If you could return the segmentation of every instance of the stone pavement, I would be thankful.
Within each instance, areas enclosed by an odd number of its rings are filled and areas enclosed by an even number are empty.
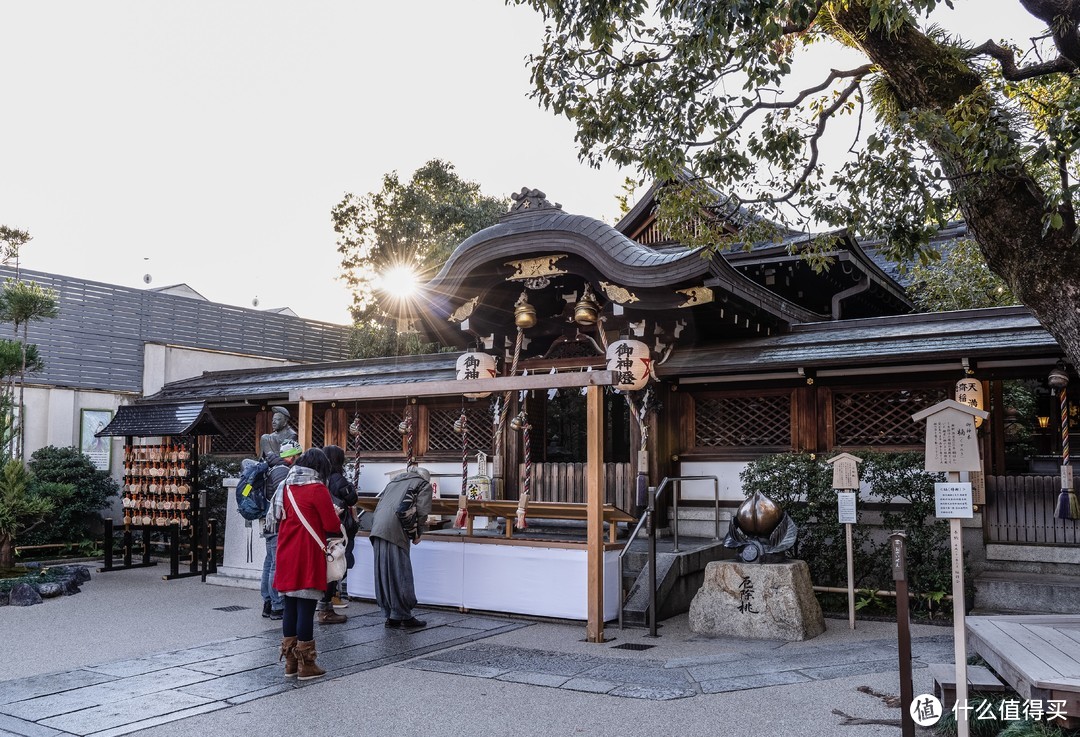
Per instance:
[[[652,737],[776,734],[791,737],[899,735],[899,711],[887,698],[898,692],[895,624],[863,621],[851,632],[845,620],[827,620],[827,632],[811,641],[794,643],[700,636],[689,630],[686,615],[663,621],[658,639],[643,630],[607,627],[605,644],[584,643],[585,625],[436,610],[422,612],[430,627],[414,632],[387,630],[370,602],[352,601],[346,625],[317,626],[316,639],[327,677],[302,683],[284,679],[277,658],[280,635],[276,624],[260,617],[257,592],[202,584],[196,579],[161,582],[161,570],[139,569],[98,575],[75,596],[49,600],[37,607],[0,607],[0,735],[115,735],[209,737],[266,732],[268,720],[290,734],[370,734],[427,737],[513,733],[517,737],[589,734]],[[915,694],[930,690],[927,662],[951,662],[951,632],[946,627],[914,627]]]
[[[265,619],[265,631],[253,636],[233,638],[182,649],[56,673],[0,682],[0,729],[19,735],[92,735],[106,737],[124,734],[315,684],[284,678],[278,658],[281,638],[280,629]],[[444,612],[424,613],[429,627],[417,631],[387,630],[378,611],[369,611],[332,628],[320,629],[317,634],[318,663],[327,670],[327,679],[339,678],[365,670],[373,669],[525,626],[517,622]]]

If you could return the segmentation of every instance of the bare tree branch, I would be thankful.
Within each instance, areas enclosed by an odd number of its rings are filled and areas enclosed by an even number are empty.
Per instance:
[[[867,64],[854,69],[843,71],[833,69],[828,77],[821,84],[802,90],[797,97],[789,101],[771,102],[758,102],[744,110],[742,114],[729,128],[710,140],[699,142],[689,142],[684,145],[696,147],[704,147],[714,145],[732,134],[740,128],[750,116],[757,112],[769,109],[792,109],[801,104],[805,99],[814,94],[825,90],[838,79],[845,78],[855,78],[854,87],[857,87],[862,78],[873,69],[873,64]],[[851,88],[850,84],[845,96],[850,95]]]
[[[799,177],[785,193],[778,197],[763,198],[742,200],[742,205],[767,202],[773,204],[790,201],[794,197],[809,178],[816,167],[819,155],[818,143],[824,134],[829,120],[846,102],[849,97],[861,86],[861,76],[852,80],[839,94],[830,106],[821,110],[814,131],[808,140],[811,154],[805,164]]]
[[[971,50],[971,56],[988,55],[999,61],[1003,76],[1009,81],[1020,81],[1054,73],[1068,73],[1076,71],[1077,67],[1072,61],[1063,57],[1021,68],[1016,65],[1014,51],[1001,46],[992,40],[988,40],[983,44]]]

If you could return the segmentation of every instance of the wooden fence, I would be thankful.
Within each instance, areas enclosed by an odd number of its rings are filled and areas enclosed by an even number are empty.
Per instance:
[[[989,476],[987,480],[987,498],[984,510],[987,543],[1052,544],[1080,544],[1080,525],[1077,521],[1057,519],[1054,515],[1061,488],[1060,476]]]
[[[532,465],[532,477],[531,484],[533,501],[586,503],[586,463],[539,463]],[[605,463],[605,503],[613,505],[625,511],[633,512],[634,508],[635,485],[630,473],[629,463]],[[520,464],[519,469],[522,479],[524,472],[524,465]]]

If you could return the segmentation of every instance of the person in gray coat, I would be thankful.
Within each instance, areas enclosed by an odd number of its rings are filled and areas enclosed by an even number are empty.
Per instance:
[[[417,605],[409,546],[419,544],[424,524],[432,507],[432,490],[429,471],[413,464],[403,473],[393,478],[383,491],[373,515],[370,540],[374,550],[374,572],[375,598],[385,617],[385,626],[391,628],[419,629],[427,623],[413,616],[412,610]]]

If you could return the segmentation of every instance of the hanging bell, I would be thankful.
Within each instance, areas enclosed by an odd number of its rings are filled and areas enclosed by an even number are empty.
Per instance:
[[[515,304],[514,317],[515,325],[520,328],[526,329],[534,327],[537,322],[537,316],[536,309],[527,300],[526,292],[522,293]]]
[[[356,437],[360,435],[361,426],[360,421],[360,417],[358,413],[354,418],[348,429],[350,436]]]
[[[464,434],[466,431],[466,416],[463,414],[454,421],[453,426],[453,431],[458,434]]]
[[[520,431],[524,429],[528,421],[526,413],[522,409],[516,416],[512,418],[509,424],[510,429],[516,431]]]
[[[402,420],[397,427],[398,433],[404,436],[408,434],[410,430],[409,423],[407,420]]]
[[[574,312],[574,320],[577,324],[584,325],[592,325],[597,322],[599,315],[599,305],[591,290],[591,286],[586,282],[585,290],[581,298],[576,304]]]

